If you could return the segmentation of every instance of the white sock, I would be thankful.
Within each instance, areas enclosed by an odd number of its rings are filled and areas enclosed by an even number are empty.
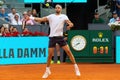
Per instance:
[[[74,64],[74,67],[78,67],[78,65],[76,64]]]
[[[50,67],[46,67],[46,69],[50,69]]]
[[[46,67],[46,73],[47,71],[50,75],[51,74],[50,67]]]

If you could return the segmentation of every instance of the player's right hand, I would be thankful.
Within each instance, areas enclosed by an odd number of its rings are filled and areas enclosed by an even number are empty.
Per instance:
[[[36,18],[31,16],[29,18],[30,20],[34,20]]]

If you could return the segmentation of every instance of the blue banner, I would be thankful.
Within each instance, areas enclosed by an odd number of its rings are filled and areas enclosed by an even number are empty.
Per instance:
[[[48,1],[52,2],[51,1],[54,3],[86,3],[88,1],[86,0],[46,0],[46,3],[47,1],[50,2]],[[44,3],[45,1],[45,0],[24,0],[25,3]]]
[[[44,3],[46,1],[44,0],[24,0],[25,3]]]
[[[47,37],[1,37],[0,40],[0,65],[9,64],[28,64],[41,63],[45,63],[47,62],[48,52],[48,42],[49,38]]]
[[[53,0],[53,3],[86,3],[88,1],[86,0]]]
[[[117,36],[116,39],[116,63],[120,63],[120,36]]]

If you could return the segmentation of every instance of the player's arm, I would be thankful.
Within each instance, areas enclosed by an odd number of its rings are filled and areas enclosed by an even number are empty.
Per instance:
[[[67,30],[69,30],[75,25],[69,20],[65,20],[65,22],[67,25]]]
[[[35,21],[38,22],[47,22],[48,21],[47,17],[37,18],[39,17],[30,17],[30,19]]]

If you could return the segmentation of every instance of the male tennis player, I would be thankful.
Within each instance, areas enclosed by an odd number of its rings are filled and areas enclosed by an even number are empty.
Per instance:
[[[46,70],[43,76],[41,77],[43,78],[47,78],[51,73],[50,68],[50,64],[52,56],[53,52],[54,54],[54,49],[56,45],[57,42],[66,52],[70,59],[74,65],[76,76],[80,76],[80,74],[79,70],[78,65],[77,65],[73,55],[72,56],[72,52],[70,50],[68,45],[64,39],[63,34],[63,28],[65,23],[69,24],[68,25],[67,28],[69,28],[73,27],[73,23],[69,20],[67,16],[63,14],[61,14],[62,8],[62,6],[58,4],[55,6],[55,10],[56,12],[55,14],[51,14],[45,17],[41,18],[30,17],[30,19],[34,20],[38,22],[49,22],[50,29],[49,40],[49,53],[48,57]]]

